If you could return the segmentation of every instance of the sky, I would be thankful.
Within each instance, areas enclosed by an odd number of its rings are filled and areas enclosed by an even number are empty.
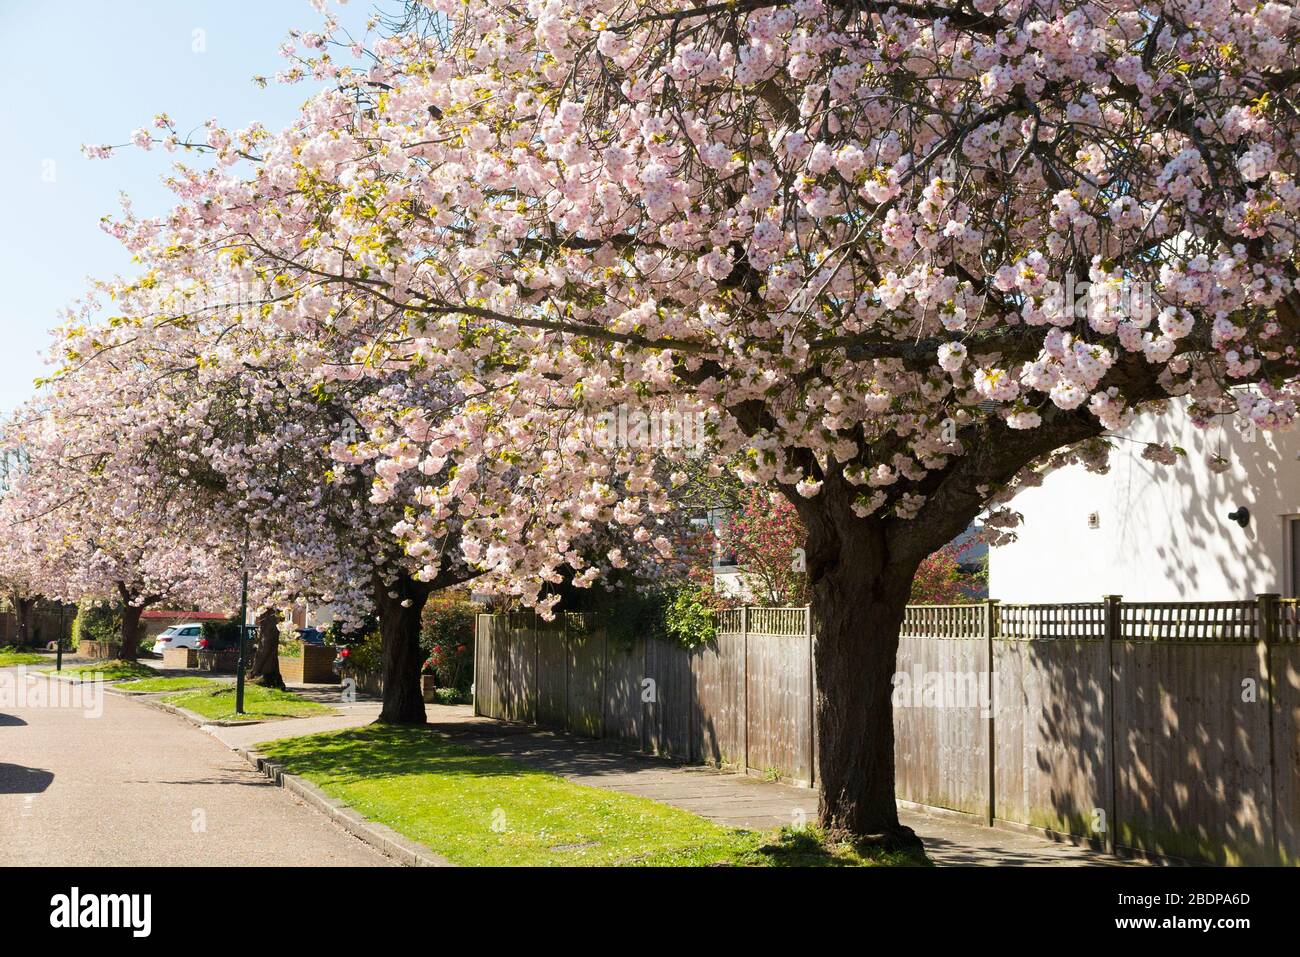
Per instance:
[[[118,213],[120,193],[128,193],[139,216],[160,215],[170,207],[169,194],[160,181],[181,154],[126,148],[109,161],[83,158],[81,144],[126,144],[133,129],[150,125],[156,113],[167,112],[183,135],[213,117],[232,131],[257,120],[274,130],[288,124],[301,104],[316,88],[307,84],[256,86],[253,75],[272,76],[287,64],[277,50],[291,28],[316,28],[321,17],[303,0],[0,0],[0,36],[6,56],[0,82],[0,415],[7,414],[33,394],[33,380],[47,372],[43,357],[59,310],[85,292],[88,276],[104,278],[132,272],[126,251],[100,228],[101,217]],[[354,0],[336,14],[359,38],[373,2]],[[187,161],[198,165],[197,154],[188,154]]]

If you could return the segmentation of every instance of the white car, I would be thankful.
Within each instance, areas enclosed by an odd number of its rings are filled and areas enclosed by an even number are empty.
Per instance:
[[[168,628],[157,638],[153,649],[154,653],[161,654],[167,650],[177,648],[187,648],[196,649],[200,647],[199,643],[202,636],[202,625],[198,623],[177,624]]]

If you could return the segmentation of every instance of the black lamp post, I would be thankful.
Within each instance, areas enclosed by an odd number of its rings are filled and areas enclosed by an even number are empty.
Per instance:
[[[236,714],[244,714],[246,619],[247,621],[249,531],[246,523],[246,530],[243,554],[243,568],[238,636],[236,691],[236,698],[235,709]]]

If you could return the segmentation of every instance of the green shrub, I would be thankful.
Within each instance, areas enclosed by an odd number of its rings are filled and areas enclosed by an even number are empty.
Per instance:
[[[468,690],[440,687],[435,690],[435,703],[443,705],[452,705],[473,703]]]
[[[691,582],[649,590],[620,590],[609,594],[596,609],[596,619],[604,626],[608,640],[627,646],[640,639],[657,639],[690,648],[712,641],[716,634],[716,622],[708,588]]]
[[[608,593],[602,597],[596,608],[596,619],[604,626],[608,641],[627,647],[641,639],[663,639],[667,637],[665,625],[665,611],[670,598],[670,592],[664,589],[644,590],[632,588],[623,588]]]
[[[84,603],[78,606],[77,614],[73,621],[71,641],[74,648],[81,641],[121,644],[122,609],[120,605],[96,604]]]
[[[359,641],[355,641],[346,645],[348,649],[347,666],[351,671],[381,673],[383,669],[382,644],[382,638],[380,632],[376,629]]]
[[[714,610],[708,602],[708,589],[689,584],[675,590],[665,609],[665,629],[668,639],[687,648],[692,648],[712,641],[716,636],[716,616]]]

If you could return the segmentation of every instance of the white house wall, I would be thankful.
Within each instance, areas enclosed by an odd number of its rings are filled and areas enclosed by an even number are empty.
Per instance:
[[[1120,594],[1134,601],[1244,599],[1262,592],[1290,593],[1287,518],[1300,512],[1300,431],[1246,435],[1230,425],[1197,430],[1176,407],[1163,417],[1140,420],[1126,435],[1135,441],[1117,440],[1108,475],[1094,475],[1075,465],[1049,475],[1041,487],[1022,492],[1010,505],[1025,516],[1016,543],[990,549],[990,595],[1006,602],[1096,601],[1104,594]],[[1162,441],[1182,447],[1189,453],[1174,466],[1160,466],[1141,457],[1146,441]],[[1213,451],[1231,460],[1231,470],[1215,475],[1204,463]],[[1243,504],[1251,511],[1251,523],[1244,530],[1226,516]],[[1097,514],[1098,528],[1088,527],[1091,513]]]

